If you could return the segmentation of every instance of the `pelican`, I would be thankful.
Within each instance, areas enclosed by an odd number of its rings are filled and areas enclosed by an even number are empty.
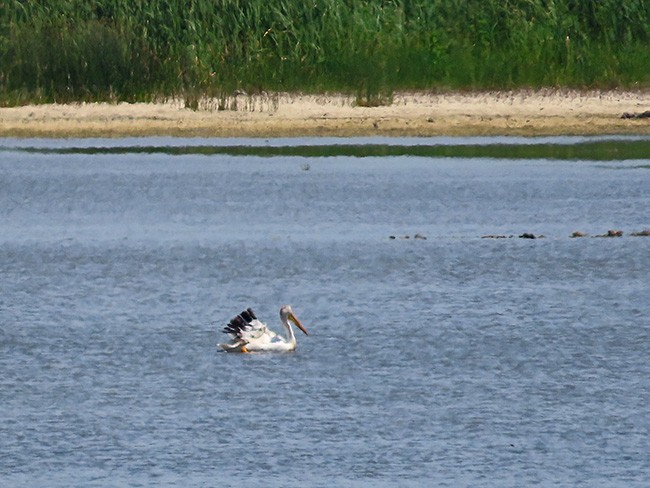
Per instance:
[[[232,342],[218,344],[219,347],[228,352],[239,352],[243,353],[263,351],[276,352],[286,352],[295,350],[297,343],[290,321],[294,323],[304,334],[308,335],[307,331],[295,315],[290,305],[283,305],[280,310],[280,320],[286,331],[286,337],[283,337],[268,329],[266,324],[258,320],[252,309],[248,308],[232,319],[223,331],[232,337]]]

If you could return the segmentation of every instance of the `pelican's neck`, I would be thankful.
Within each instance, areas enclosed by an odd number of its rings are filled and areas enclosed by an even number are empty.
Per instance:
[[[287,341],[295,346],[297,344],[296,337],[295,337],[293,329],[287,317],[283,315],[281,317],[282,326],[283,325],[286,331],[286,337]]]

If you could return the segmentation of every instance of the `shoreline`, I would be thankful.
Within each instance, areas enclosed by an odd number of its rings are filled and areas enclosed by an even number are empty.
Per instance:
[[[395,94],[390,105],[371,107],[355,106],[355,97],[342,95],[306,95],[286,93],[250,96],[241,94],[227,100],[228,110],[219,110],[218,101],[207,99],[200,102],[197,110],[185,108],[182,100],[153,103],[118,104],[94,103],[30,105],[18,107],[0,107],[0,137],[37,137],[60,138],[166,136],[201,137],[281,137],[322,136],[350,137],[357,136],[476,136],[510,135],[523,136],[588,135],[650,135],[650,118],[621,118],[624,113],[636,115],[650,110],[650,91],[584,91],[547,90],[528,90],[432,94],[421,92]]]

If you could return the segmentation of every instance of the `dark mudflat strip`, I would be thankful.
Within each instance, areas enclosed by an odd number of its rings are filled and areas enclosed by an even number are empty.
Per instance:
[[[290,156],[301,157],[393,157],[397,156],[467,158],[524,159],[583,160],[607,161],[643,159],[647,160],[650,153],[650,139],[614,139],[568,143],[535,143],[441,144],[365,144],[253,145],[220,145],[216,144],[171,146],[165,145],[151,145],[64,147],[53,148],[43,147],[11,147],[3,150],[16,150],[33,153],[54,154],[138,154],[254,156],[265,157]]]

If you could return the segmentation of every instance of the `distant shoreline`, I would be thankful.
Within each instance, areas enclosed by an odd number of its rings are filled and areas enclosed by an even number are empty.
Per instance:
[[[197,110],[185,108],[182,100],[148,104],[114,104],[100,103],[59,105],[55,104],[0,108],[0,137],[44,137],[61,138],[155,136],[222,137],[379,136],[467,136],[516,135],[523,136],[632,134],[650,136],[650,118],[622,118],[623,114],[638,115],[650,110],[650,91],[626,91],[521,90],[509,92],[502,91],[434,94],[426,93],[395,93],[391,104],[375,107],[355,106],[354,97],[339,95],[278,94],[249,96],[240,94],[227,100],[228,110],[219,110],[218,101],[204,100]]]

